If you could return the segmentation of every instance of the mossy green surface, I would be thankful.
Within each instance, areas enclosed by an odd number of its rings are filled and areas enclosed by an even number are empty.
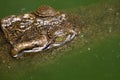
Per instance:
[[[13,14],[19,14],[31,11],[38,7],[39,5],[43,4],[50,5],[55,8],[68,14],[70,22],[76,25],[77,28],[82,29],[82,31],[74,40],[62,47],[52,49],[34,54],[31,54],[31,56],[26,57],[22,59],[15,59],[10,56],[10,50],[11,46],[9,44],[6,40],[1,30],[0,33],[0,80],[119,80],[120,78],[120,9],[119,4],[120,6],[120,1],[118,0],[105,0],[107,1],[101,0],[48,0],[19,0],[21,1],[13,0],[2,0],[4,1],[0,1],[0,10],[1,8],[0,18]]]

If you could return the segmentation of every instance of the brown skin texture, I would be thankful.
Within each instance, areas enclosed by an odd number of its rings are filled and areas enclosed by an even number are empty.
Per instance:
[[[55,11],[52,7],[44,5],[42,6],[41,6],[33,12],[35,15],[42,17],[50,17],[55,16],[60,14],[60,12],[59,11]]]
[[[39,8],[35,11],[36,12],[24,14],[16,16],[16,15],[14,16],[12,15],[3,19],[2,19],[1,23],[6,26],[2,26],[2,29],[5,35],[5,36],[12,46],[11,54],[13,57],[18,54],[27,49],[29,50],[36,47],[42,47],[46,45],[47,44],[48,46],[55,43],[60,40],[56,40],[56,38],[60,38],[61,41],[60,44],[64,43],[68,35],[72,35],[77,34],[74,30],[73,25],[66,20],[65,14],[60,14],[60,13],[56,11],[52,8],[48,6],[43,6]],[[61,34],[56,34],[56,33],[60,33]],[[47,49],[47,46],[44,48]],[[54,47],[54,46],[55,45],[51,46]]]
[[[42,35],[40,38],[32,40],[32,41],[27,42],[19,43],[15,45],[14,46],[12,50],[11,51],[11,55],[14,56],[20,52],[21,51],[27,48],[28,49],[30,49],[34,47],[35,46],[43,46],[47,41],[47,40],[46,36]]]

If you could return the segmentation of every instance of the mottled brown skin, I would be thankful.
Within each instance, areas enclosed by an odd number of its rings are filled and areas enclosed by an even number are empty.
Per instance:
[[[61,13],[57,11],[57,13],[52,7],[43,5],[44,6],[42,6],[37,9],[35,10],[37,11],[32,12],[36,15],[42,17],[50,17],[55,16],[60,14]]]
[[[46,36],[45,35],[41,35],[40,38],[35,39],[30,41],[26,41],[19,43],[15,45],[14,46],[14,47],[11,52],[13,57],[14,55],[15,57],[16,53],[18,53],[25,49],[30,49],[34,47],[35,46],[43,46],[47,41]],[[42,43],[41,44],[41,42],[42,42]]]
[[[77,33],[74,31],[73,26],[73,25],[68,22],[67,21],[65,15],[66,14],[62,14],[56,11],[52,8],[48,6],[43,6],[39,8],[35,11],[36,12],[24,14],[16,16],[17,15],[12,15],[8,17],[1,19],[2,29],[8,41],[12,46],[13,47],[11,51],[11,55],[14,57],[19,57],[23,55],[23,53],[30,52],[36,52],[41,51],[45,49],[48,49],[53,47],[62,45],[67,42],[73,39]]]

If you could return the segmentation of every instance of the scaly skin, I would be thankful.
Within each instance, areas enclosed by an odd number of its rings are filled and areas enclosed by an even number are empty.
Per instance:
[[[73,25],[67,21],[66,15],[64,14],[62,14],[56,11],[52,8],[48,6],[43,6],[39,8],[35,11],[36,12],[30,13],[19,15],[13,15],[6,17],[1,20],[1,27],[4,33],[6,38],[10,43],[12,46],[13,47],[11,51],[11,55],[14,57],[19,57],[23,55],[25,53],[32,52],[36,52],[52,48],[58,46],[60,46],[66,43],[67,42],[71,41],[77,34],[77,32],[73,29]]]

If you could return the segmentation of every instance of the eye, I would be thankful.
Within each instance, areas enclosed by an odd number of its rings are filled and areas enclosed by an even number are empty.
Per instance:
[[[57,42],[61,42],[66,38],[64,36],[60,36],[56,38],[55,41]]]

